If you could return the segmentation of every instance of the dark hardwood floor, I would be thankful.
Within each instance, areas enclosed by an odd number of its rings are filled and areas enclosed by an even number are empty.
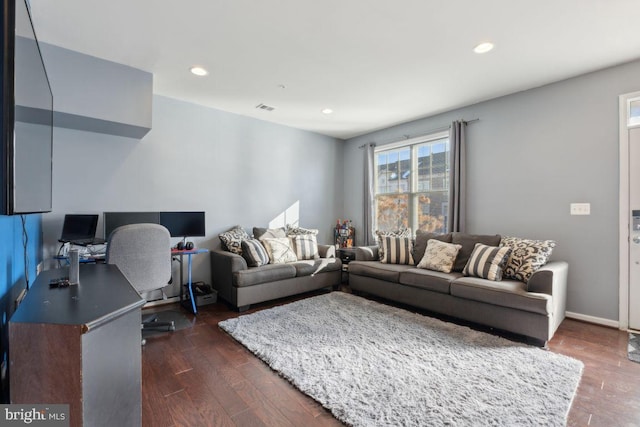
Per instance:
[[[219,328],[217,322],[239,315],[224,304],[216,303],[199,309],[197,318],[183,311],[192,324],[188,328],[148,338],[142,352],[143,400],[142,417],[144,426],[329,426],[343,425],[316,402],[297,390]],[[585,365],[582,379],[568,418],[568,426],[640,426],[640,364],[627,360],[627,333],[614,329],[577,321],[566,319],[548,346],[549,350],[581,360]],[[302,297],[295,297],[253,307],[250,312],[290,302]],[[160,307],[155,310],[179,309],[178,305]]]

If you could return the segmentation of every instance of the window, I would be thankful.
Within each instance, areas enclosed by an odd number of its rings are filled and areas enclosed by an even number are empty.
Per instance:
[[[392,230],[408,226],[413,230],[420,230],[443,233],[447,231],[447,216],[449,200],[449,146],[448,131],[399,143],[376,148],[375,159],[376,180],[375,211],[375,229]]]

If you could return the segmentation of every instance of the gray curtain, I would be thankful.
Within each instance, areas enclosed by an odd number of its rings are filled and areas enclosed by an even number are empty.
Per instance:
[[[466,122],[462,121],[454,121],[451,126],[450,131],[450,197],[448,213],[448,232],[465,232],[466,210],[466,137]]]
[[[375,178],[374,161],[375,143],[369,143],[364,145],[364,152],[363,207],[363,224],[362,228],[363,244],[365,246],[374,244],[373,231],[374,217],[374,202]]]

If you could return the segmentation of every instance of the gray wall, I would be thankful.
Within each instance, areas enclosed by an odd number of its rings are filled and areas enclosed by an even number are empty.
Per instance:
[[[153,96],[153,129],[141,140],[61,128],[54,129],[54,161],[53,212],[43,216],[45,260],[57,251],[64,213],[100,213],[107,211],[206,210],[206,237],[193,239],[197,246],[211,249],[219,247],[218,234],[238,224],[250,231],[253,226],[266,226],[288,209],[287,222],[294,221],[298,215],[300,226],[320,228],[319,243],[331,243],[333,222],[342,213],[342,141],[332,138],[159,96]],[[209,256],[194,256],[194,280],[210,281]],[[100,222],[98,234],[102,235]]]
[[[436,116],[415,121],[349,140],[345,147],[345,215],[353,219],[358,228],[362,223],[361,199],[362,151],[358,147],[366,142],[375,142],[379,145],[401,139],[406,135],[418,135],[447,124],[456,119],[480,119],[468,125],[468,231],[476,233],[496,233],[536,239],[555,239],[558,244],[552,259],[569,261],[570,267],[567,311],[618,321],[618,142],[618,95],[640,90],[640,61],[627,64],[470,106]],[[591,216],[569,216],[570,202],[591,202]]]

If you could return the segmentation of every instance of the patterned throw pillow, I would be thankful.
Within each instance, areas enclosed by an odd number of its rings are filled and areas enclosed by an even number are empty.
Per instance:
[[[503,268],[511,252],[510,247],[495,247],[477,243],[463,271],[464,276],[474,276],[494,281],[498,281],[502,280],[503,272]]]
[[[246,261],[249,267],[258,267],[269,263],[269,257],[264,247],[260,241],[256,239],[250,239],[248,240],[243,240],[241,243],[242,250],[242,254]]]
[[[533,273],[546,264],[557,242],[550,240],[532,240],[513,237],[503,237],[499,246],[509,247],[512,251],[504,269],[504,277],[518,280],[527,283]]]
[[[308,229],[296,226],[291,225],[287,225],[286,235],[288,236],[303,235],[313,235],[317,236],[320,230],[316,229]]]
[[[428,240],[426,249],[423,258],[416,267],[426,269],[447,273],[450,273],[452,269],[458,253],[462,246],[457,244],[447,243],[433,239]]]
[[[392,237],[389,236],[381,238],[384,255],[381,261],[382,263],[395,264],[414,264],[412,253],[412,240],[408,237]]]
[[[290,245],[290,238],[264,238],[260,240],[264,245],[269,257],[271,263],[276,264],[298,261],[296,255]]]
[[[381,262],[384,258],[384,249],[382,243],[383,237],[406,237],[411,238],[412,236],[411,228],[402,228],[397,230],[391,231],[386,231],[376,230],[375,233],[377,237],[379,258]]]
[[[232,229],[226,232],[219,234],[219,237],[222,243],[224,248],[228,251],[240,255],[242,255],[241,241],[250,239],[250,237],[242,227],[237,226]]]
[[[304,260],[315,259],[319,258],[318,247],[316,235],[312,234],[302,234],[300,235],[295,235],[290,237],[294,251],[298,260]]]

